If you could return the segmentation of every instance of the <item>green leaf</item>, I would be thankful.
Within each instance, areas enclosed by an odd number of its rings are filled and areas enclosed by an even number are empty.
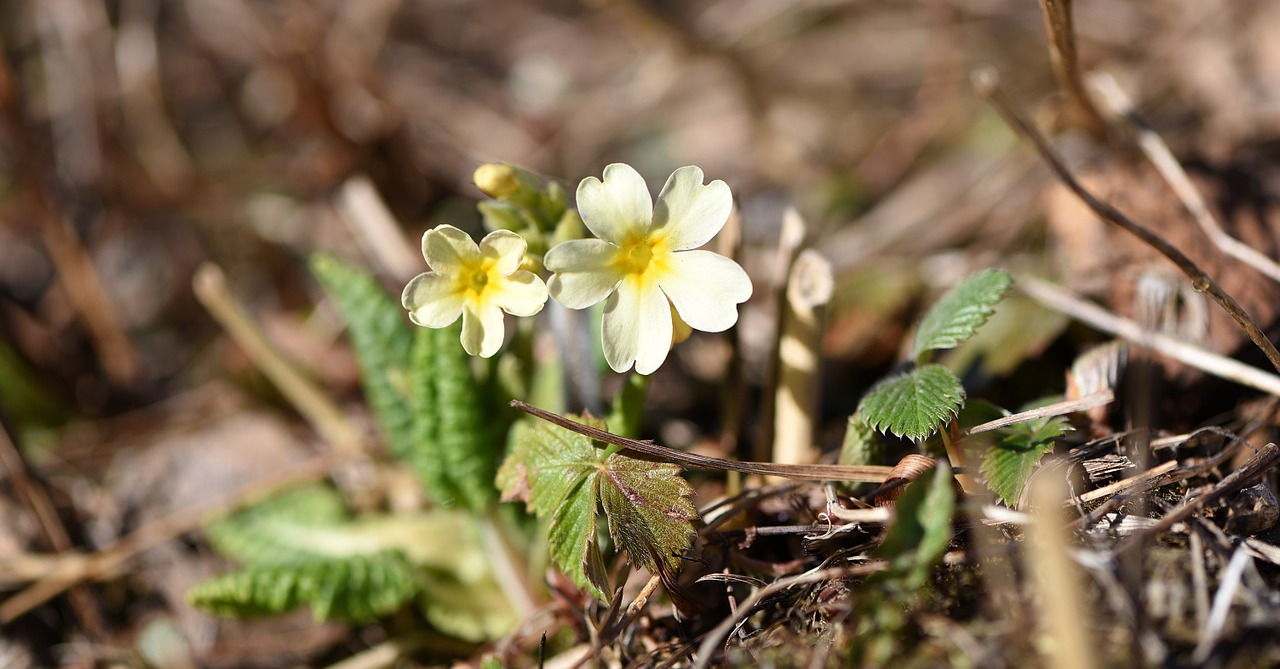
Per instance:
[[[868,423],[860,412],[856,412],[847,419],[846,431],[837,463],[844,465],[853,465],[857,466],[879,464],[883,451],[883,445],[874,427]]]
[[[636,564],[656,573],[671,574],[679,567],[681,554],[689,547],[693,534],[692,521],[698,517],[691,500],[692,488],[681,477],[678,465],[639,460],[616,453],[606,456],[589,438],[548,423],[519,423],[514,448],[497,475],[505,500],[523,500],[537,516],[550,519],[550,554],[556,566],[602,601],[607,598],[607,588],[602,578],[595,546],[598,508],[602,506],[614,543]],[[603,428],[602,421],[586,419],[587,423]]]
[[[907,593],[912,593],[922,588],[927,582],[930,571],[939,563],[952,539],[952,520],[955,509],[955,497],[951,469],[945,461],[939,463],[930,477],[919,479],[908,484],[895,506],[895,519],[882,543],[875,551],[875,555],[890,560],[890,571],[882,578],[895,582],[895,587]]]
[[[982,324],[986,322],[1012,283],[1011,275],[1001,270],[986,270],[968,276],[945,294],[927,313],[918,326],[912,349],[912,357],[919,361],[923,354],[933,350],[952,348],[971,337]]]
[[[188,592],[187,598],[192,605],[215,615],[227,617],[246,617],[279,614],[302,605],[310,605],[317,622],[335,618],[354,621],[366,621],[395,611],[418,592],[418,587],[407,559],[400,551],[385,551],[373,554],[339,557],[313,557],[282,564],[256,565],[206,581]]]
[[[933,433],[938,427],[957,413],[966,398],[963,386],[950,370],[940,364],[928,364],[886,379],[872,388],[862,400],[858,409],[868,423],[881,432],[889,432],[919,441]]]
[[[1002,501],[1011,506],[1016,504],[1026,484],[1042,457],[1053,449],[1056,439],[1062,436],[1068,427],[1065,419],[1058,417],[1046,417],[1008,426],[998,431],[999,441],[993,444],[982,460],[981,469],[988,486]]]
[[[224,615],[260,615],[280,612],[310,603],[318,618],[364,619],[385,614],[418,592],[427,616],[439,630],[477,642],[499,637],[512,629],[519,620],[491,572],[474,515],[460,511],[436,510],[425,513],[349,517],[337,493],[332,488],[316,485],[293,490],[209,526],[205,532],[218,552],[248,564],[246,568],[198,586],[190,596],[208,610]],[[398,562],[407,562],[411,580],[407,587],[399,571]]]
[[[315,556],[313,533],[323,529],[338,527],[347,522],[348,514],[338,493],[331,488],[319,485],[311,485],[290,490],[249,509],[213,523],[205,529],[206,537],[220,554],[249,564],[283,564]]]
[[[414,436],[413,417],[407,408],[408,376],[411,357],[412,339],[401,305],[388,294],[372,275],[330,256],[314,255],[310,264],[312,272],[333,300],[346,322],[361,371],[361,378],[365,395],[392,452],[402,457],[412,449]]]
[[[613,427],[615,434],[630,438],[635,438],[639,431],[648,392],[648,376],[632,373],[626,379],[623,386],[614,398],[606,422]]]
[[[423,451],[420,457],[432,458],[443,471],[459,501],[470,510],[480,511],[497,498],[497,491],[493,484],[501,451],[496,435],[495,416],[498,412],[484,386],[476,381],[471,370],[471,358],[459,344],[460,323],[435,332],[431,365],[415,367],[414,388],[433,385],[430,405],[420,403],[421,397],[415,392],[414,411],[421,418],[430,416],[435,435],[421,431],[417,447]]]

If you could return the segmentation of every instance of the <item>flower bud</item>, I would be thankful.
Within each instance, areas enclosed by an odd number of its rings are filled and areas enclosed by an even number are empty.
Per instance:
[[[516,167],[503,163],[485,163],[476,169],[473,175],[473,180],[476,186],[485,194],[494,198],[501,198],[514,192],[520,187],[520,182]]]

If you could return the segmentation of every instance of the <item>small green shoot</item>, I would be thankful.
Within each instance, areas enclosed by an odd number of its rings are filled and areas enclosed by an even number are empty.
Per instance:
[[[959,380],[947,367],[927,361],[932,351],[954,347],[971,337],[993,312],[1012,282],[1011,276],[1000,270],[986,270],[967,277],[949,291],[926,313],[917,331],[912,350],[915,365],[913,369],[878,383],[863,399],[857,411],[878,431],[896,434],[920,442],[952,419],[964,404],[965,392]]]

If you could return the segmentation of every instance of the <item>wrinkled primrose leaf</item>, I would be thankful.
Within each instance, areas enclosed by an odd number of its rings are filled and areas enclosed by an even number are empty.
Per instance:
[[[639,460],[598,448],[587,437],[548,423],[517,423],[513,449],[496,477],[504,500],[523,500],[540,519],[550,517],[550,553],[554,563],[580,587],[586,588],[603,602],[610,597],[596,540],[598,508],[604,508],[611,538],[633,563],[657,574],[674,572],[694,533],[692,521],[698,517],[690,498],[693,490],[681,476],[679,465]],[[569,416],[603,429],[603,421]]]

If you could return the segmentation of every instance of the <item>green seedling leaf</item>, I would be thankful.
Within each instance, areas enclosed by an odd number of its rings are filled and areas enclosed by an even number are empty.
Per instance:
[[[407,381],[411,359],[412,337],[400,303],[387,293],[372,275],[331,256],[315,254],[310,263],[312,273],[332,298],[347,325],[360,368],[364,393],[392,452],[402,457],[413,449],[413,417],[407,406]]]
[[[965,392],[960,382],[950,370],[940,364],[927,364],[910,371],[885,379],[872,388],[860,403],[858,410],[869,425],[882,432],[889,432],[917,441],[926,438],[947,420],[956,415],[965,398]]]
[[[595,544],[598,510],[602,506],[613,542],[636,564],[656,574],[672,574],[678,567],[681,554],[690,546],[696,510],[691,502],[692,488],[681,477],[678,465],[639,460],[616,453],[608,455],[588,438],[548,423],[518,423],[515,447],[499,472],[497,481],[505,500],[523,500],[537,516],[550,519],[550,552],[554,563],[580,587],[587,588],[597,599],[607,600],[608,590]],[[586,418],[582,421],[603,429],[603,421]]]
[[[947,292],[927,313],[918,327],[912,348],[912,357],[918,360],[929,351],[952,348],[973,336],[977,329],[986,322],[1012,283],[1011,275],[1001,270],[989,269],[970,275]]]
[[[206,581],[188,592],[187,597],[191,604],[212,614],[227,617],[251,617],[279,614],[302,605],[310,605],[316,621],[335,619],[364,621],[394,612],[418,592],[408,560],[398,551],[386,551],[373,554],[341,557],[311,557],[289,563],[256,565]]]
[[[955,509],[955,496],[951,469],[947,463],[940,462],[931,476],[919,479],[907,485],[895,508],[895,519],[875,554],[890,561],[891,567],[885,578],[896,582],[896,586],[906,593],[914,593],[924,586],[932,569],[939,563],[952,539],[952,520]]]
[[[1046,417],[1008,426],[998,431],[999,439],[986,453],[982,461],[981,470],[989,487],[1002,501],[1011,506],[1016,504],[1027,482],[1042,458],[1053,449],[1056,439],[1062,436],[1067,428],[1065,419],[1058,417]]]

